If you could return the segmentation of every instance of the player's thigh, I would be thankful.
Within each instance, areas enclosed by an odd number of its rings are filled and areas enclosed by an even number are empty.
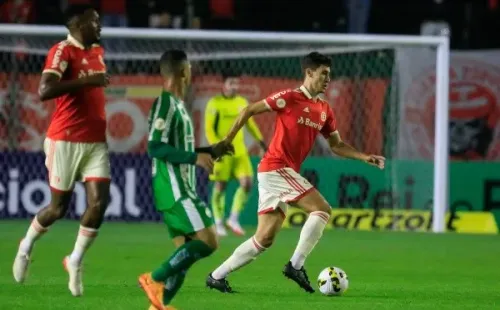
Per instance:
[[[109,183],[111,176],[109,153],[106,143],[81,143],[82,146],[85,150],[84,161],[80,171],[81,175],[82,181],[87,182],[93,181],[94,182],[101,182]]]
[[[308,213],[319,211],[325,212],[330,214],[331,208],[329,204],[323,196],[318,190],[314,189],[296,201],[290,203],[290,205],[301,208]]]
[[[162,209],[164,221],[168,228],[172,238],[179,236],[186,236],[195,235],[196,233],[212,226],[214,222],[211,212],[204,202],[197,198],[195,199],[188,197],[184,197],[173,203],[171,207]]]
[[[258,172],[259,204],[259,214],[264,213],[269,210],[280,208],[286,215],[286,209],[289,203],[290,204],[298,201],[314,190],[314,187],[303,177],[292,169],[286,168],[265,172]]]
[[[243,155],[234,158],[234,164],[233,173],[235,178],[239,180],[246,179],[252,180],[254,174],[253,169],[249,155]]]
[[[48,173],[49,184],[53,192],[58,192],[62,195],[66,192],[72,192],[75,183],[80,173],[82,165],[84,161],[85,154],[79,143],[76,143],[64,141],[57,141],[47,138],[44,142],[44,150],[46,158],[45,163]]]
[[[280,230],[282,226],[284,219],[282,212],[277,209],[266,213],[259,214],[258,219],[258,226],[254,236],[259,244],[267,248],[272,245],[276,236]]]
[[[215,162],[212,174],[209,177],[211,181],[228,182],[231,178],[233,162],[233,158],[230,156],[225,156],[220,159],[220,160]]]

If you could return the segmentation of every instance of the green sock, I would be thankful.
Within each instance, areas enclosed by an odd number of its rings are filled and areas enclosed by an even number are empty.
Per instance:
[[[193,240],[186,243],[177,249],[168,260],[164,262],[161,266],[152,273],[152,277],[154,281],[160,282],[164,282],[170,277],[177,274],[182,270],[187,270],[198,260],[205,257],[209,256],[214,250],[200,240]]]
[[[231,214],[236,217],[241,213],[245,206],[248,200],[248,193],[241,187],[239,187],[235,193],[233,200]]]
[[[163,304],[165,305],[169,305],[181,287],[184,281],[187,271],[188,270],[181,270],[180,272],[173,276],[169,277],[166,281],[166,283],[163,296]]]
[[[213,212],[214,219],[217,223],[217,221],[221,221],[224,217],[225,213],[225,191],[222,192],[218,190],[216,186],[213,187],[211,201]]]

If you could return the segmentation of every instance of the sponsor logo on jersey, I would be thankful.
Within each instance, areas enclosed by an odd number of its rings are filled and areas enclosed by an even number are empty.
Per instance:
[[[64,48],[68,45],[67,44],[66,42],[61,42],[58,46],[56,51],[53,56],[51,68],[54,69],[55,69],[59,68],[61,59],[60,59]]]
[[[314,128],[314,129],[321,130],[321,128],[324,126],[322,125],[314,122],[309,119],[311,118],[308,118],[300,117],[297,122],[299,124]]]
[[[287,93],[287,91],[282,91],[278,93],[273,95],[273,96],[270,97],[271,100],[274,100],[278,98]]]

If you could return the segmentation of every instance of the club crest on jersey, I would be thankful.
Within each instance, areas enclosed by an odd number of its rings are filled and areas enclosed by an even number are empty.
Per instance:
[[[326,113],[324,112],[322,112],[320,118],[321,116],[321,120],[323,121],[326,121]]]
[[[276,106],[279,108],[284,108],[286,106],[286,102],[283,98],[279,98],[276,102]]]
[[[166,127],[166,123],[164,119],[158,118],[154,123],[154,128],[157,130],[164,130]]]

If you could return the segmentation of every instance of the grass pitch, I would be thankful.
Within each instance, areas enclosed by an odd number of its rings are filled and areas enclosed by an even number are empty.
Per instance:
[[[204,284],[206,275],[226,258],[243,239],[231,236],[222,240],[220,250],[209,258],[198,263],[190,270],[184,286],[172,304],[182,310],[223,309],[288,309],[476,309],[500,309],[499,278],[500,239],[496,236],[483,236],[443,234],[325,231],[323,238],[305,264],[314,284],[321,269],[330,265],[337,266],[345,270],[349,276],[350,288],[343,297],[324,297],[320,293],[306,294],[295,284],[281,275],[281,269],[291,255],[298,239],[299,229],[281,231],[275,245],[250,265],[229,277],[232,287],[240,293],[230,295],[208,290]],[[0,221],[0,309],[114,309],[148,309],[147,300],[137,285],[137,277],[140,273],[152,270],[170,254],[173,248],[162,224],[149,224],[104,223],[98,239],[86,257],[84,275],[85,292],[83,297],[73,298],[67,288],[67,276],[62,267],[62,258],[71,251],[78,227],[78,222],[59,222],[35,245],[29,277],[24,285],[15,284],[11,274],[12,261],[20,239],[29,225],[29,221]]]

